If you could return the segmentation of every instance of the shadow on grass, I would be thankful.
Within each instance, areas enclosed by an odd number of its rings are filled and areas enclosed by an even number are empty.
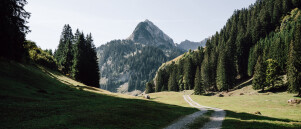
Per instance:
[[[206,96],[213,96],[217,94],[213,92],[212,92],[208,93],[202,95]]]
[[[156,97],[154,98],[153,98],[148,99],[152,101],[160,98],[162,97]]]
[[[281,92],[286,92],[288,88],[288,86],[284,84],[285,85],[281,85],[268,88],[267,91],[270,92],[276,93]]]
[[[89,86],[80,86],[78,85],[73,87],[78,88],[81,90],[86,89],[96,91],[103,92],[99,90],[98,90],[93,87]]]
[[[20,128],[24,129],[41,128],[96,128],[104,128],[108,129],[113,128],[128,129],[161,128],[168,125],[179,118],[197,111],[197,109],[184,107],[173,105],[138,99],[124,98],[84,91],[72,87],[50,76],[36,67],[29,65],[20,66],[20,64],[3,62],[0,61],[0,89],[0,128]]]
[[[245,83],[234,88],[233,90],[237,90],[247,86],[252,85],[252,79],[247,79],[249,80]]]
[[[301,128],[301,121],[296,121],[287,119],[275,118],[265,116],[257,115],[246,113],[239,113],[227,110],[226,111],[226,118],[223,123],[223,129],[230,129],[234,128],[241,129],[292,129]]]

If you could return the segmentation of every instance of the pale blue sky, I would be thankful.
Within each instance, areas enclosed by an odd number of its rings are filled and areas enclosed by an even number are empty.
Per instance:
[[[228,19],[233,13],[235,9],[240,9],[248,6],[257,0],[27,0],[26,10],[32,14],[28,24],[32,32],[27,35],[27,39],[35,41],[42,49],[50,48],[53,49],[57,48],[61,32],[64,24],[70,24],[74,32],[78,28],[86,33],[86,34],[91,32],[94,39],[94,43],[97,47],[114,39],[125,39],[130,35],[138,23],[147,19],[151,21],[173,39],[176,44],[186,39],[194,41],[200,41],[212,35],[223,27]]]

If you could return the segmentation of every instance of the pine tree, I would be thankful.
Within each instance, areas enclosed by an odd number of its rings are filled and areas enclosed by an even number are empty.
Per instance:
[[[0,52],[0,57],[2,57],[19,61],[23,60],[22,59],[26,54],[25,47],[24,49],[25,41],[25,35],[30,31],[26,25],[24,25],[28,22],[26,20],[30,17],[30,13],[26,12],[24,8],[28,1],[24,0],[1,0],[0,3],[0,45],[1,43]]]
[[[156,82],[155,88],[155,92],[160,92],[164,84],[163,80],[164,76],[163,77],[163,72],[160,68],[157,73]]]
[[[228,90],[229,87],[227,83],[226,84],[227,79],[225,63],[226,61],[224,52],[221,52],[218,63],[217,70],[217,79],[216,81],[217,87],[219,91],[224,90]]]
[[[257,61],[257,62],[255,66],[255,70],[253,79],[252,84],[253,82],[253,89],[262,89],[262,93],[263,92],[266,85],[265,83],[266,81],[265,74],[266,70],[265,65],[261,56],[260,56]]]
[[[56,59],[61,70],[64,74],[69,74],[71,73],[71,69],[73,64],[73,36],[71,27],[67,24],[65,26],[64,24],[63,30],[61,34],[61,37],[59,43],[58,48],[55,52],[54,56]]]
[[[86,80],[86,84],[91,86],[98,87],[99,87],[99,80],[100,76],[98,63],[97,58],[96,48],[93,42],[92,34],[90,33],[86,38],[86,48],[87,46],[85,53],[86,56],[85,57],[87,61],[86,63],[85,61],[85,70],[84,70],[86,74],[85,75]]]
[[[85,39],[84,34],[79,32],[79,30],[77,30],[75,35],[79,35],[75,41],[76,41],[74,47],[74,56],[72,68],[72,75],[75,79],[76,80],[81,81],[81,82],[85,80],[83,80],[84,64],[85,62],[83,61],[85,58],[84,52],[85,48]]]
[[[210,81],[209,77],[210,78],[209,76],[210,72],[208,54],[205,54],[204,59],[203,63],[202,61],[201,70],[201,74],[204,86],[205,91],[206,90],[209,90],[210,88]]]
[[[278,65],[277,61],[272,59],[269,59],[265,62],[267,62],[266,75],[266,84],[268,85],[272,84],[272,87],[274,87],[274,83],[275,81],[278,77]]]
[[[176,72],[176,67],[174,66],[175,67],[171,69],[173,69],[168,81],[168,90],[171,91],[178,91],[177,80],[176,79],[177,75],[176,77],[177,70]]]
[[[192,75],[191,67],[192,69],[192,62],[190,58],[188,58],[185,60],[184,67],[184,75],[183,80],[184,86],[184,90],[188,90],[192,89],[192,78],[193,80],[191,73]]]
[[[151,82],[147,82],[146,85],[146,86],[145,90],[146,88],[145,92],[146,94],[151,93],[155,92],[154,91],[153,88],[153,84]]]
[[[201,74],[199,66],[198,65],[196,72],[194,84],[194,94],[199,95],[203,93],[204,92],[203,87],[202,81],[201,78]]]
[[[301,97],[301,38],[301,26],[299,23],[296,28],[296,32],[294,41],[292,41],[290,45],[290,49],[288,63],[288,74],[287,72],[288,78],[288,82],[289,86],[288,90],[291,92],[298,92],[298,94],[297,96]]]
[[[61,61],[61,65],[63,66],[62,71],[64,74],[68,74],[70,75],[72,69],[73,61],[73,45],[71,41],[72,40],[68,40],[66,43],[65,48],[63,52],[63,56],[65,56],[61,58],[63,58]]]

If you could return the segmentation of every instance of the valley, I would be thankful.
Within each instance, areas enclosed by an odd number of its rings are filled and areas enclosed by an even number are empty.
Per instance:
[[[246,2],[241,0],[225,1],[146,1],[146,0],[126,2],[120,0],[112,1],[44,1],[22,0],[1,0],[0,8],[0,128],[7,129],[184,129],[301,129],[301,0],[255,0]],[[34,20],[28,20],[32,15]],[[82,28],[89,32],[85,34]],[[227,9],[232,11],[229,15]]]

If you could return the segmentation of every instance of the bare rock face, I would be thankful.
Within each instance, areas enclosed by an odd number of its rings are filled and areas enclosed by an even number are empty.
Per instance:
[[[295,99],[289,99],[287,102],[290,104],[300,104],[301,102],[301,100]]]

